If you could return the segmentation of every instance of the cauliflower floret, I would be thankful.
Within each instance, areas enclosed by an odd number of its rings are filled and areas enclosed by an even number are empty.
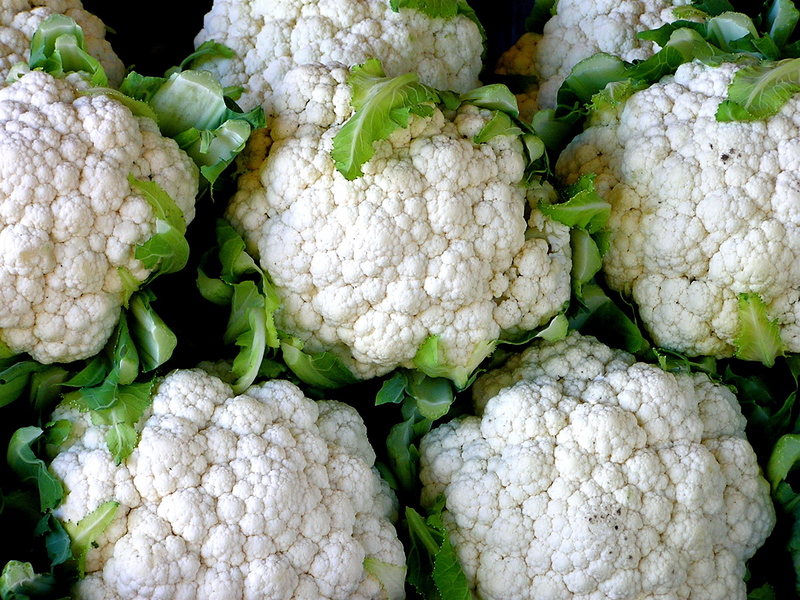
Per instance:
[[[275,317],[279,328],[303,339],[309,352],[333,351],[361,378],[377,376],[409,363],[428,336],[438,335],[442,350],[441,363],[466,369],[500,333],[534,329],[561,311],[569,295],[570,250],[568,229],[526,206],[526,191],[520,183],[525,168],[521,143],[515,136],[498,136],[481,145],[471,141],[487,121],[489,112],[463,106],[451,121],[437,109],[431,117],[412,117],[409,126],[376,145],[376,155],[364,165],[364,176],[348,182],[335,168],[330,152],[333,137],[351,113],[347,69],[342,66],[305,65],[290,72],[276,95],[271,148],[262,164],[244,157],[253,170],[239,178],[239,188],[225,214],[274,281],[282,304]],[[255,144],[254,153],[265,154],[264,145]]]
[[[82,28],[88,53],[100,62],[111,85],[117,87],[127,73],[124,65],[105,38],[106,28],[104,24],[98,17],[84,9],[80,0],[0,0],[0,79],[5,80],[13,66],[20,62],[27,63],[30,49],[30,41],[35,31],[46,18],[53,14],[63,14],[72,18]]]
[[[81,95],[83,83],[78,75],[62,80],[36,70],[0,90],[0,339],[16,353],[26,352],[41,363],[67,362],[92,356],[101,350],[116,324],[126,296],[119,269],[125,269],[140,282],[150,274],[134,256],[135,247],[154,234],[155,218],[149,202],[128,182],[128,176],[157,182],[182,210],[187,223],[193,219],[199,176],[197,167],[172,139],[162,137],[153,119],[135,116],[122,103],[104,95]]]
[[[391,521],[397,514],[396,498],[374,468],[375,454],[367,440],[365,426],[354,409],[336,401],[310,401],[290,382],[275,380],[251,388],[237,397],[224,382],[198,369],[172,372],[158,384],[153,401],[142,420],[140,442],[126,462],[118,467],[103,443],[106,426],[93,426],[90,416],[66,405],[58,406],[52,418],[72,420],[74,430],[50,465],[52,472],[63,480],[68,494],[54,514],[60,519],[74,523],[108,500],[119,502],[115,518],[86,555],[86,577],[75,585],[76,599],[133,600],[148,598],[255,598],[376,599],[389,597],[378,577],[364,567],[367,558],[395,567],[402,579],[406,556]]]
[[[563,340],[536,344],[504,366],[477,379],[474,390],[478,416],[465,416],[432,430],[420,441],[422,502],[428,506],[442,493],[446,498],[444,520],[467,577],[480,598],[542,598],[580,600],[662,598],[745,599],[745,562],[768,536],[776,520],[768,484],[761,475],[755,454],[743,434],[746,422],[733,393],[725,386],[714,384],[703,374],[672,374],[607,347],[592,338],[573,333]]]
[[[204,27],[195,39],[195,46],[211,39],[224,44],[236,51],[236,58],[204,62],[203,68],[213,71],[224,85],[244,87],[244,93],[238,103],[245,109],[261,104],[267,113],[271,113],[271,93],[289,70],[299,65],[317,62],[340,62],[349,65],[359,64],[370,58],[378,58],[389,76],[400,75],[410,71],[417,72],[423,82],[437,88],[465,92],[477,86],[483,48],[481,33],[475,23],[466,16],[460,15],[449,18],[431,18],[416,10],[402,8],[397,12],[391,11],[389,0],[289,0],[281,2],[262,2],[258,0],[215,0],[210,12],[205,16]]]
[[[599,52],[615,55],[627,61],[649,58],[657,48],[652,42],[636,38],[638,32],[657,28],[675,20],[672,10],[676,7],[691,4],[691,0],[558,0],[556,7],[557,13],[545,23],[542,34],[528,32],[500,57],[496,67],[497,74],[522,76],[530,79],[529,87],[518,96],[522,118],[529,121],[538,109],[555,108],[558,89],[577,63]]]
[[[765,304],[770,319],[776,319],[787,351],[800,352],[800,248],[798,199],[800,154],[799,98],[791,98],[773,118],[749,122],[717,122],[715,114],[739,65],[725,63],[716,68],[692,62],[681,66],[675,75],[631,96],[622,106],[598,113],[560,156],[555,173],[565,184],[575,181],[581,174],[596,173],[595,188],[612,205],[608,228],[612,233],[603,268],[609,286],[632,297],[638,306],[642,320],[657,344],[690,355],[731,356],[740,330],[738,295],[757,293]]]

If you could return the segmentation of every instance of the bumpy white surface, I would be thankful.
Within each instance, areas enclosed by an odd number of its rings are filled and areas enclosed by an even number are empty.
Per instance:
[[[765,540],[776,521],[768,485],[760,474],[755,455],[744,435],[745,420],[733,394],[724,386],[714,384],[703,374],[671,374],[573,333],[561,342],[536,344],[498,370],[479,378],[474,387],[479,416],[464,417],[433,429],[420,443],[424,505],[443,493],[446,497],[445,522],[467,576],[480,599],[629,600],[695,598],[705,600],[744,600],[745,562]]]
[[[542,34],[530,32],[523,35],[516,44],[502,55],[496,67],[497,74],[522,76],[532,78],[529,88],[518,96],[522,117],[529,120],[538,109],[555,108],[558,89],[577,63],[599,52],[608,53],[629,61],[649,58],[657,47],[651,42],[636,38],[638,32],[657,28],[675,20],[672,12],[675,7],[690,4],[692,0],[557,0],[556,14],[545,23]]]
[[[225,214],[277,285],[282,304],[276,316],[278,327],[304,339],[310,351],[334,351],[361,377],[377,376],[409,362],[429,335],[440,335],[444,363],[463,368],[504,331],[530,330],[544,323],[561,310],[569,296],[570,249],[568,228],[546,218],[533,206],[526,221],[526,190],[520,186],[524,165],[521,142],[514,136],[498,136],[480,146],[471,142],[490,116],[474,107],[463,107],[451,122],[438,109],[431,118],[413,117],[409,126],[376,145],[376,155],[363,167],[364,176],[348,182],[335,168],[330,153],[333,137],[351,113],[347,69],[340,66],[305,65],[290,72],[275,98],[276,116],[272,129],[273,147],[251,143],[247,169]]]
[[[215,73],[224,85],[244,86],[244,94],[239,102],[245,108],[261,104],[270,113],[272,91],[290,69],[302,64],[340,62],[350,66],[361,63],[370,58],[379,58],[387,75],[393,76],[416,71],[423,82],[437,88],[465,92],[477,86],[483,48],[482,38],[476,25],[465,16],[432,19],[415,10],[403,9],[396,13],[390,9],[389,0],[285,0],[278,2],[264,2],[260,0],[215,0],[195,41],[196,46],[211,38],[236,50],[237,58],[204,63],[203,67]]]
[[[596,173],[596,190],[613,206],[608,226],[613,233],[603,269],[610,286],[632,296],[639,307],[643,321],[659,345],[693,355],[731,356],[739,329],[738,294],[758,293],[766,304],[769,317],[778,321],[782,338],[790,352],[800,352],[800,211],[798,205],[800,150],[799,98],[790,99],[777,115],[763,121],[719,123],[714,116],[737,67],[729,64],[716,68],[687,63],[672,77],[632,96],[619,111],[599,113],[561,155],[556,167],[558,177],[568,183],[583,173]]]
[[[235,397],[228,385],[201,370],[171,372],[159,385],[141,427],[141,440],[126,462],[117,467],[105,445],[105,427],[93,426],[88,415],[62,405],[53,416],[73,421],[72,434],[51,464],[51,470],[64,481],[68,496],[55,513],[59,519],[75,522],[109,499],[120,502],[115,518],[87,556],[87,575],[74,588],[76,598],[88,600],[201,599],[379,599],[388,597],[377,578],[363,568],[367,557],[404,568],[405,554],[391,521],[396,512],[396,500],[373,466],[375,457],[362,420],[352,407],[333,401],[312,402],[293,384],[276,380],[250,388],[243,394]]]
[[[98,17],[85,10],[80,0],[0,0],[0,80],[5,80],[14,65],[21,62],[28,63],[31,37],[42,22],[52,14],[64,14],[72,18],[82,28],[88,52],[100,62],[112,86],[117,86],[125,76],[125,66],[113,50],[110,44],[105,38],[106,26]]]
[[[154,180],[174,199],[188,223],[194,216],[194,204],[198,186],[198,169],[172,139],[162,137],[152,119],[135,117],[125,105],[104,95],[84,96],[78,91],[84,86],[76,75],[61,81],[43,72],[31,72],[15,83],[0,89],[0,339],[15,352],[26,352],[41,363],[64,362],[90,357],[100,351],[115,326],[124,300],[124,288],[118,270],[125,267],[140,282],[149,274],[134,256],[135,246],[153,235],[155,219],[149,203],[127,181],[129,173],[141,180]]]

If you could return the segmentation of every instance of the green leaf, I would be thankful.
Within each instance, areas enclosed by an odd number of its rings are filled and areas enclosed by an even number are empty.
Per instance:
[[[443,600],[471,600],[472,597],[469,584],[458,559],[456,552],[448,537],[445,537],[440,548],[435,557],[432,576]]]
[[[265,126],[265,117],[262,107],[256,107],[246,114],[229,110],[222,116],[223,122],[214,129],[200,129],[193,127],[173,136],[177,143],[193,160],[199,167],[202,175],[208,183],[213,185],[223,172],[244,148],[253,129]]]
[[[389,379],[385,380],[375,398],[375,405],[377,406],[388,403],[399,404],[404,400],[406,388],[408,384],[408,378],[402,370],[396,370]]]
[[[586,335],[592,335],[611,347],[623,349],[632,354],[642,354],[650,349],[650,345],[637,323],[620,308],[605,292],[597,283],[591,283],[583,286],[579,306],[575,313],[570,315],[570,327],[577,330]]]
[[[188,261],[189,253],[189,245],[185,237],[186,229],[186,223],[181,209],[163,189],[154,181],[141,181],[129,175],[128,180],[133,189],[139,192],[151,205],[155,214],[155,233],[146,241],[136,247],[135,257],[143,262],[145,268],[154,271],[154,275],[181,271]]]
[[[410,416],[403,421],[392,426],[386,440],[386,446],[391,470],[398,484],[402,490],[411,491],[416,489],[418,484],[419,454],[417,443],[420,433],[420,423],[425,428],[430,429],[431,420],[423,419],[417,414]]]
[[[189,129],[213,129],[221,125],[223,117],[226,113],[227,108],[224,98],[224,89],[217,79],[208,71],[187,70],[172,74],[151,97],[149,104],[157,116],[157,122],[162,133],[167,136],[173,137]]]
[[[777,357],[783,355],[786,349],[780,335],[780,330],[777,320],[770,320],[767,311],[767,307],[759,295],[754,293],[739,294],[738,302],[740,326],[740,331],[734,343],[736,348],[735,356],[743,360],[761,361],[767,367],[773,366]]]
[[[228,323],[222,340],[228,344],[235,343],[239,348],[239,352],[234,360],[233,371],[237,378],[233,389],[239,394],[252,384],[264,368],[267,348],[278,348],[280,344],[274,321],[274,312],[280,307],[280,299],[268,276],[247,252],[244,241],[232,227],[223,220],[218,220],[216,230],[217,244],[216,253],[210,251],[204,255],[198,268],[197,286],[204,298],[223,306],[230,306]],[[210,272],[214,255],[218,258],[220,275],[215,278]]]
[[[366,557],[363,562],[363,566],[365,571],[376,576],[387,596],[391,600],[401,600],[405,598],[405,578],[406,570],[405,565],[397,565],[379,560],[374,557]]]
[[[447,378],[426,376],[423,372],[411,371],[408,376],[405,392],[416,401],[417,409],[424,418],[434,421],[443,417],[447,414],[455,398],[451,381]]]
[[[765,25],[769,36],[774,42],[777,47],[781,48],[785,46],[794,31],[800,17],[800,9],[799,11],[792,0],[773,0],[767,10],[765,17]]]
[[[660,81],[664,76],[674,73],[680,65],[696,59],[705,62],[723,53],[713,46],[693,27],[686,26],[674,29],[665,45],[653,56],[630,67],[627,71],[627,76],[635,80],[649,84]]]
[[[130,318],[130,333],[138,350],[142,372],[149,372],[165,363],[171,356],[177,345],[177,337],[156,312],[152,307],[152,302],[156,300],[155,294],[150,287],[146,287],[134,294],[129,301],[128,313]]]
[[[591,101],[594,95],[605,88],[608,83],[628,79],[626,63],[616,56],[604,53],[597,53],[577,63],[572,69],[560,88],[557,95],[558,112],[573,110],[576,103],[582,106]]]
[[[589,233],[595,233],[604,228],[610,215],[611,205],[596,193],[594,189],[594,174],[582,176],[577,182],[567,187],[560,196],[568,200],[553,204],[540,203],[539,208],[542,212],[557,221],[570,227],[577,227],[585,230]]]
[[[585,229],[571,229],[570,234],[570,240],[572,251],[572,263],[571,276],[572,288],[576,298],[580,300],[583,298],[583,286],[594,281],[594,277],[602,267],[602,257],[599,249],[594,239]]]
[[[726,0],[696,0],[691,7],[679,7],[673,10],[678,11],[693,8],[701,11],[710,16],[715,16],[727,12],[734,11],[735,9],[731,3]]]
[[[525,19],[525,30],[542,33],[544,25],[555,13],[556,7],[556,0],[534,0],[529,16]]]
[[[77,523],[64,522],[64,527],[72,540],[71,549],[73,556],[78,562],[79,577],[83,577],[85,570],[85,558],[88,551],[113,520],[120,504],[115,501],[107,501],[99,506]]]
[[[0,408],[18,399],[27,388],[33,374],[48,367],[32,360],[20,360],[0,371]]]
[[[77,388],[92,387],[100,384],[107,377],[111,370],[110,362],[106,356],[100,354],[88,360],[84,368],[62,384],[63,386]]]
[[[516,97],[505,84],[492,84],[479,87],[460,95],[460,103],[473,105],[485,109],[499,111],[507,114],[512,117],[519,117],[518,103]]]
[[[40,509],[43,513],[57,507],[63,499],[64,491],[62,483],[50,473],[45,462],[36,456],[32,446],[44,433],[43,429],[33,426],[28,426],[16,430],[12,436],[7,449],[7,464],[22,481],[37,486],[39,493]]]
[[[785,102],[800,90],[800,58],[769,62],[747,66],[737,71],[728,88],[727,98],[719,106],[716,115],[717,121],[752,120],[765,119],[777,113]]]
[[[71,72],[85,72],[94,86],[108,86],[108,81],[103,69],[98,60],[93,57],[87,52],[83,31],[73,19],[63,14],[56,13],[49,16],[42,22],[32,36],[31,41],[29,65],[32,70],[41,69],[56,77],[62,77]]]
[[[41,414],[47,414],[60,399],[63,384],[69,378],[71,374],[64,366],[56,364],[51,364],[41,370],[37,370],[31,374],[29,390],[29,396],[32,407]]]
[[[253,258],[246,252],[246,245],[243,239],[232,226],[222,220],[217,220],[216,233],[219,249],[219,257],[222,267],[222,273],[221,278],[228,283],[236,283],[246,274],[256,274],[263,277],[264,273]]]
[[[71,540],[62,523],[49,511],[39,521],[34,532],[35,537],[44,536],[45,547],[52,566],[63,564],[73,559],[71,548]]]
[[[759,38],[759,34],[751,18],[744,14],[739,12],[726,12],[715,16],[708,20],[706,24],[707,28],[707,39],[710,43],[727,52],[736,50],[736,46],[732,43],[748,38],[753,39]]]
[[[466,389],[474,378],[474,372],[483,360],[493,352],[498,340],[489,340],[475,345],[472,354],[466,364],[460,365],[454,365],[442,362],[441,356],[443,352],[439,335],[431,335],[421,345],[413,359],[414,366],[427,375],[434,378],[443,377],[452,380],[458,390]]]
[[[89,411],[93,425],[109,427],[106,436],[107,445],[116,463],[119,464],[131,454],[138,441],[138,433],[135,426],[151,403],[153,381],[139,382],[126,385],[119,385],[112,380],[106,380],[99,386],[77,390],[66,395],[65,400],[75,404],[82,410]]]
[[[230,59],[235,57],[235,51],[226,45],[211,40],[207,40],[197,47],[195,51],[185,58],[177,68],[179,72],[201,63],[205,60],[219,58]]]
[[[470,587],[442,521],[442,512],[444,508],[444,498],[440,497],[427,511],[425,518],[412,507],[408,506],[405,511],[405,524],[409,532],[410,542],[407,564],[408,580],[424,598],[440,598],[444,600],[468,600],[472,597]]]
[[[302,350],[303,344],[297,337],[281,341],[282,357],[294,374],[304,382],[315,387],[323,389],[332,389],[356,383],[360,380],[344,365],[338,357],[329,352],[323,352],[308,354]]]
[[[771,485],[773,490],[777,489],[779,483],[786,480],[790,472],[796,468],[800,459],[800,435],[796,434],[785,434],[777,442],[769,458],[766,470],[766,476]]]
[[[124,312],[120,317],[112,337],[106,347],[111,349],[111,362],[112,368],[109,378],[113,379],[114,383],[125,385],[133,382],[139,374],[139,357],[137,349],[128,327],[127,317]]]
[[[51,573],[36,573],[31,563],[12,560],[6,563],[0,576],[0,599],[5,600],[25,600],[29,598],[44,597],[52,593],[56,586],[56,579]]]
[[[484,143],[496,136],[505,135],[520,136],[523,132],[507,113],[499,111],[495,111],[494,115],[484,126],[478,134],[473,138],[473,142],[477,144]]]
[[[237,378],[232,387],[235,394],[241,394],[254,382],[260,371],[267,349],[267,319],[272,317],[264,309],[263,299],[260,295],[261,305],[250,307],[246,312],[247,324],[235,339],[235,343],[240,349],[233,362],[232,369]],[[241,284],[237,284],[234,289],[240,289]]]
[[[353,92],[351,104],[356,111],[334,136],[331,154],[337,169],[346,179],[352,180],[362,175],[361,167],[373,157],[375,142],[386,139],[397,129],[407,127],[411,115],[426,111],[425,105],[437,102],[439,97],[437,91],[420,83],[415,73],[409,73],[393,78],[386,77],[377,59],[369,59],[363,64],[352,67],[348,82]]]

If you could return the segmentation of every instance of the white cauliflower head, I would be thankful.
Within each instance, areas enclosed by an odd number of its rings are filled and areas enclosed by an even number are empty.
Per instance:
[[[690,0],[559,0],[556,4],[556,14],[545,23],[542,34],[531,32],[525,33],[516,44],[501,56],[496,67],[497,74],[522,76],[531,79],[530,87],[518,96],[522,119],[530,120],[538,109],[555,108],[558,89],[577,63],[599,52],[615,55],[628,62],[649,58],[657,48],[652,42],[637,38],[638,32],[657,28],[675,20],[672,10],[676,7],[691,4]]]
[[[432,430],[420,443],[422,502],[431,503],[440,493],[446,496],[444,519],[466,575],[480,598],[540,598],[580,600],[663,598],[745,599],[745,562],[765,540],[776,521],[769,491],[744,432],[745,421],[733,392],[700,374],[671,374],[574,332],[562,341],[535,345],[505,366],[478,379],[475,389],[481,416],[466,416]]]
[[[332,350],[361,378],[384,374],[401,365],[408,366],[428,336],[439,336],[443,364],[466,369],[501,333],[535,329],[560,312],[569,296],[570,251],[568,230],[527,205],[522,179],[524,164],[521,141],[513,136],[498,136],[480,145],[471,140],[489,119],[487,112],[463,106],[451,120],[436,109],[431,117],[412,117],[409,127],[376,144],[376,155],[362,167],[365,175],[349,182],[336,170],[330,154],[333,137],[351,113],[347,69],[342,66],[305,65],[290,72],[275,99],[274,143],[265,159],[253,156],[225,213],[277,286],[282,305],[276,314],[277,327],[303,339],[309,351]]]
[[[483,48],[482,36],[476,24],[466,16],[458,15],[451,18],[432,18],[416,10],[403,8],[396,12],[391,10],[389,0],[286,0],[279,2],[263,2],[259,0],[215,0],[195,41],[196,46],[210,39],[225,44],[236,52],[236,58],[204,62],[202,67],[215,73],[223,84],[245,87],[239,104],[246,109],[260,104],[270,113],[272,91],[289,70],[299,65],[317,62],[340,62],[349,66],[362,63],[369,58],[378,58],[389,76],[417,71],[422,82],[437,88],[465,92],[477,86]]]
[[[136,117],[121,102],[104,95],[82,95],[83,82],[77,75],[61,80],[36,70],[0,90],[0,339],[15,352],[26,352],[41,363],[66,362],[91,356],[99,352],[113,331],[126,296],[119,270],[126,269],[141,283],[150,274],[134,256],[135,247],[154,234],[155,217],[149,202],[128,182],[128,176],[158,183],[181,209],[187,223],[194,217],[194,204],[198,186],[198,168],[173,140],[162,136],[152,118]]]
[[[791,98],[773,118],[750,122],[718,122],[714,116],[738,67],[730,63],[711,68],[695,62],[682,65],[675,75],[631,96],[619,109],[599,112],[561,155],[556,166],[557,177],[568,183],[585,173],[596,173],[595,188],[612,206],[608,227],[612,233],[603,268],[609,286],[632,296],[655,343],[691,355],[731,356],[740,327],[738,295],[757,293],[766,305],[768,317],[777,321],[787,351],[800,352],[800,237],[797,233],[800,150],[800,128],[796,120],[800,98]]]
[[[112,86],[119,86],[126,73],[125,66],[113,50],[110,44],[105,38],[106,26],[98,17],[84,9],[80,0],[0,0],[0,79],[5,80],[13,66],[21,62],[28,63],[31,38],[36,30],[46,18],[53,14],[63,14],[73,18],[83,31],[87,52],[100,62]]]
[[[364,423],[354,409],[337,401],[311,401],[292,383],[276,380],[252,387],[237,397],[226,383],[200,370],[173,371],[157,385],[153,401],[141,422],[141,440],[126,462],[117,467],[104,442],[106,426],[92,425],[89,415],[64,405],[57,408],[53,418],[71,420],[73,431],[49,467],[65,484],[67,495],[55,516],[73,524],[110,499],[119,503],[114,519],[86,555],[86,576],[75,585],[75,598],[103,600],[158,598],[216,598],[225,600],[259,598],[377,599],[389,597],[380,580],[364,566],[367,559],[391,565],[403,576],[405,554],[392,523],[397,509],[394,495],[373,466],[375,455],[367,439]]]

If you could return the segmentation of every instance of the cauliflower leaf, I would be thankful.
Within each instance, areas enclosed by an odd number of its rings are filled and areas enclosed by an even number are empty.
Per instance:
[[[352,67],[349,83],[353,90],[352,104],[355,112],[334,137],[331,154],[339,171],[350,181],[362,175],[361,167],[374,156],[374,143],[387,137],[398,128],[407,127],[411,114],[428,115],[433,111],[431,104],[439,101],[440,97],[436,90],[419,82],[416,72],[392,78],[387,78],[378,59],[370,59],[363,64]]]

